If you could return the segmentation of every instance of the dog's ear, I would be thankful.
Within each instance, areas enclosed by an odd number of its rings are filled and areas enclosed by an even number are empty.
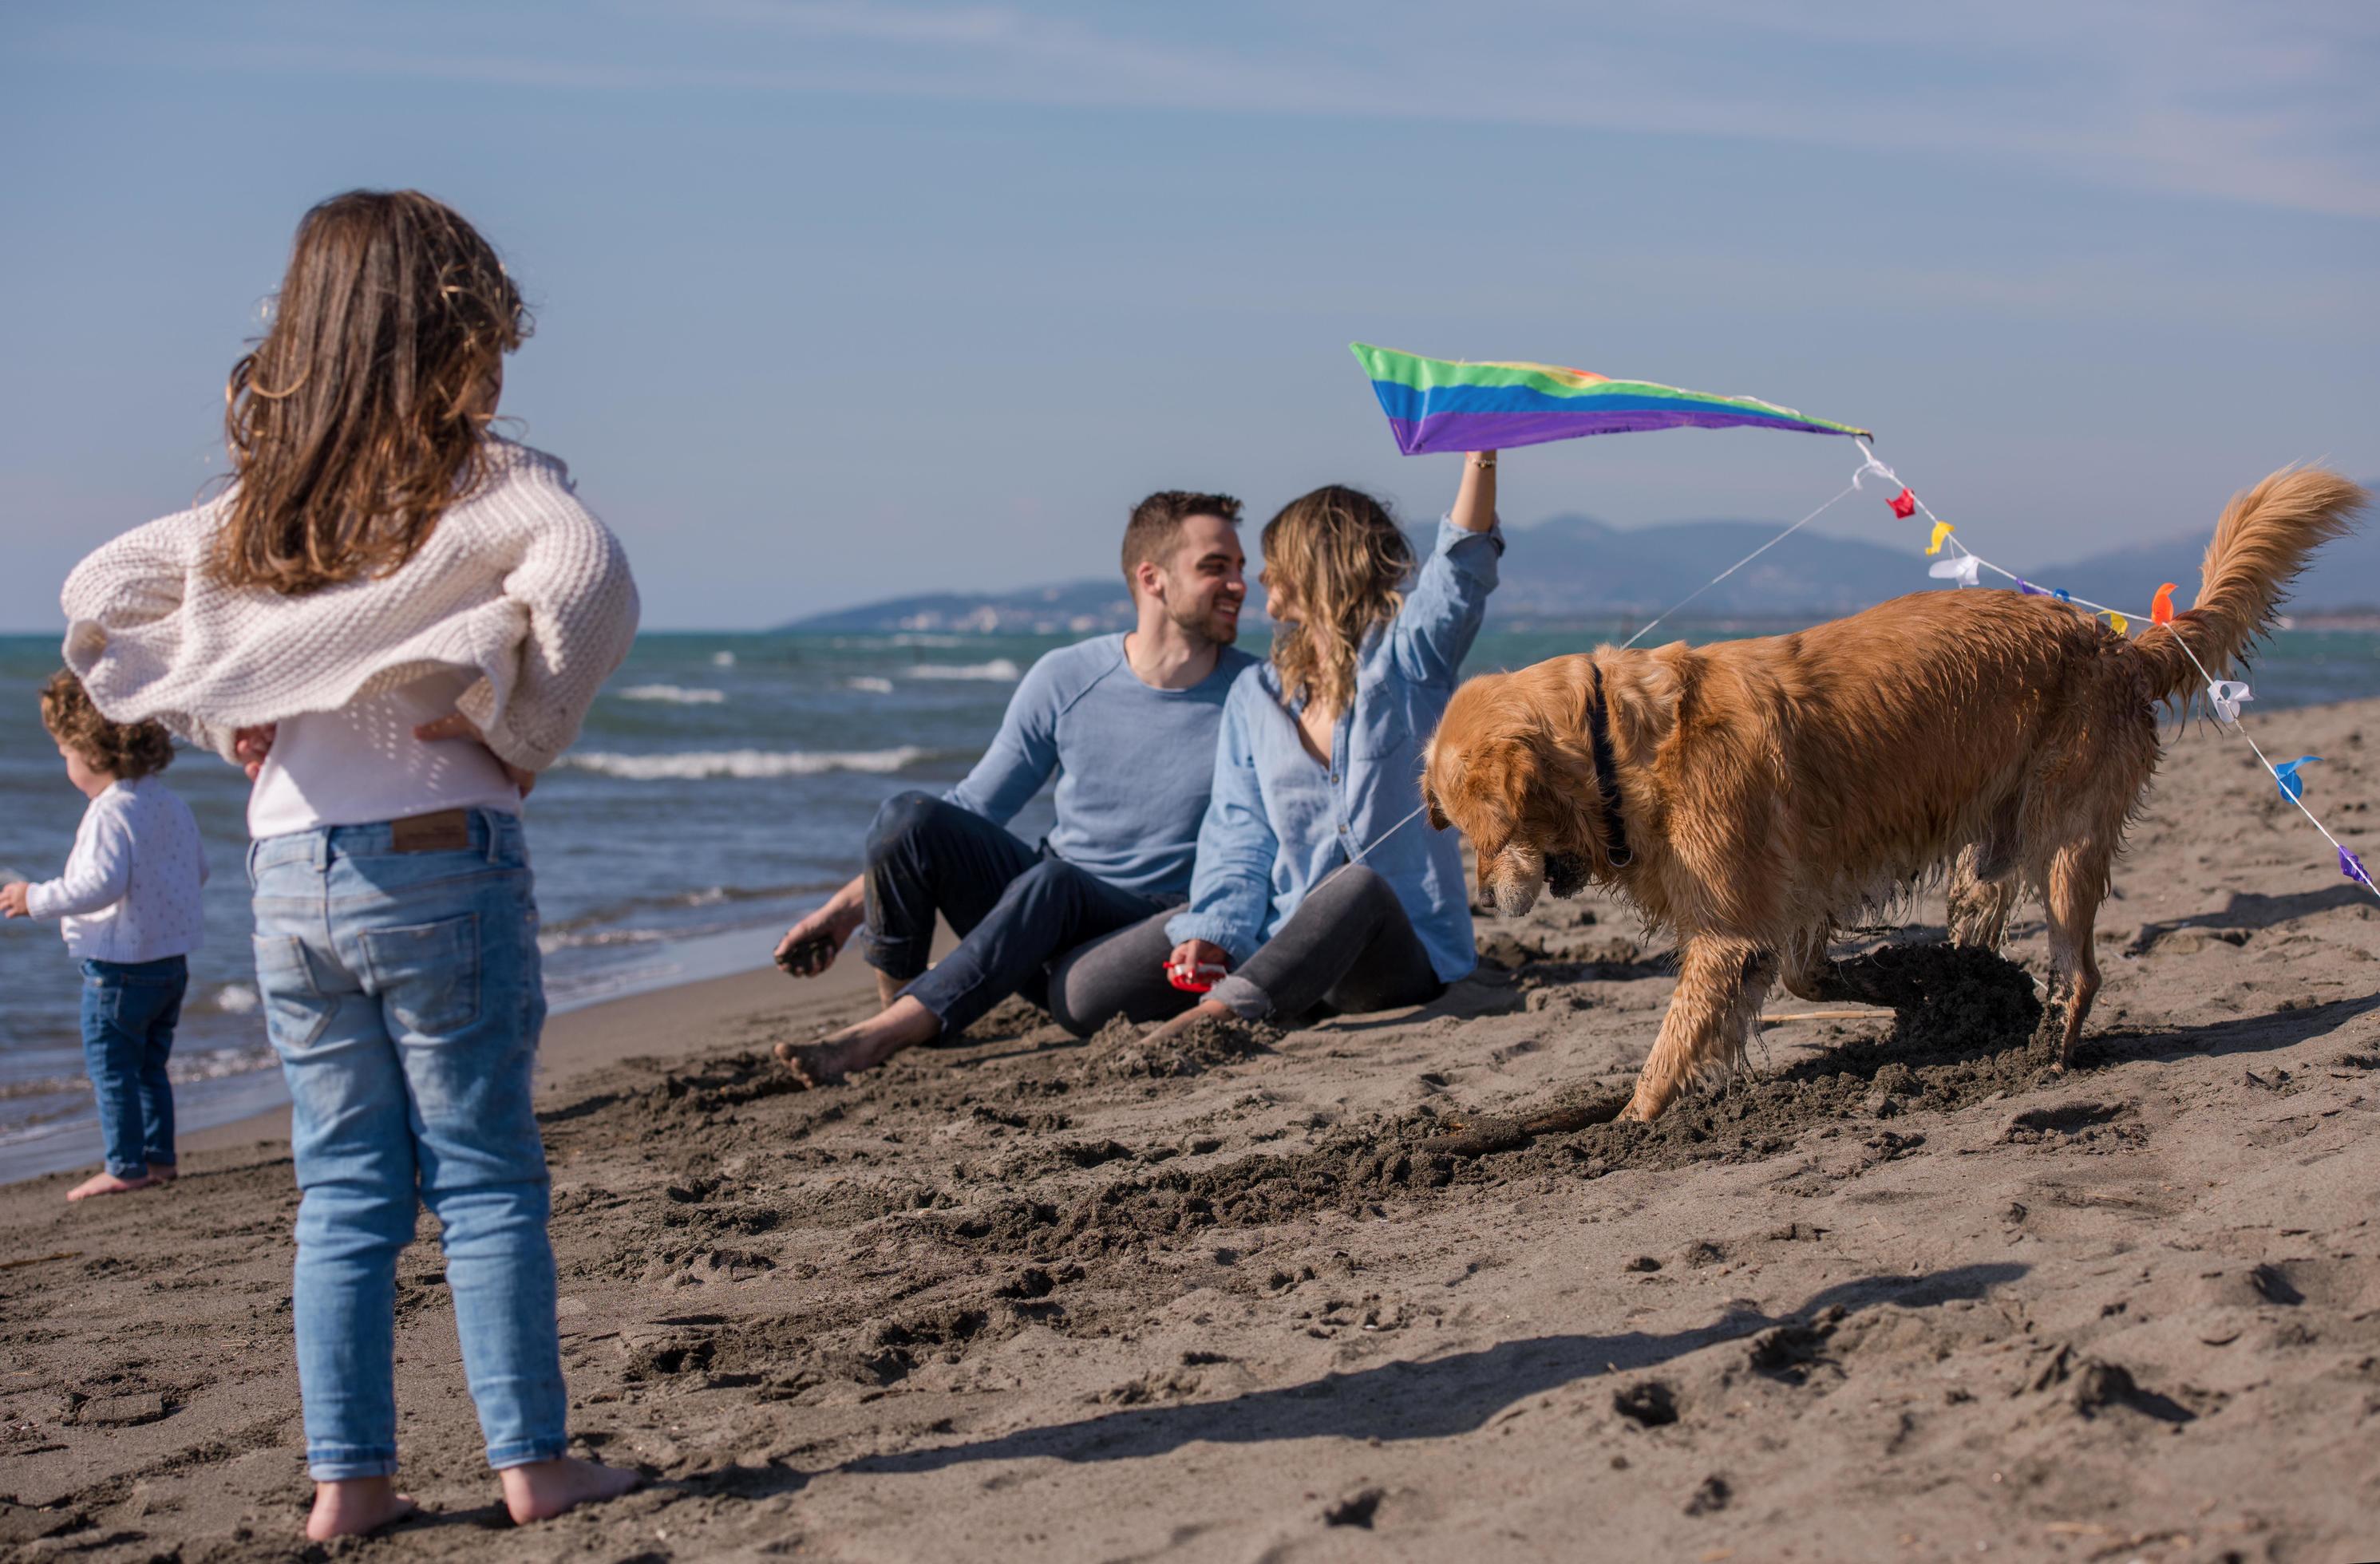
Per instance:
[[[1449,829],[1451,821],[1439,805],[1435,793],[1425,786],[1424,801],[1429,825],[1435,830],[1443,831]]]
[[[1539,784],[1545,769],[1544,736],[1541,727],[1532,724],[1509,728],[1470,749],[1466,779],[1475,795],[1492,801],[1492,806],[1500,814],[1508,833],[1518,833],[1529,813],[1531,800]]]

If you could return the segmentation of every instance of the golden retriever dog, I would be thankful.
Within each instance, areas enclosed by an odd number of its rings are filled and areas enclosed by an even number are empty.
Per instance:
[[[2195,660],[2216,679],[2268,624],[2285,588],[2317,545],[2348,530],[2367,495],[2327,470],[2279,471],[2231,502],[2211,540],[2195,607],[2130,638],[2055,598],[1989,589],[1924,591],[1792,635],[1707,645],[1597,650],[1467,681],[1454,696],[1427,750],[1423,792],[1434,825],[1459,827],[1475,845],[1480,892],[1508,916],[1527,911],[1542,888],[1572,895],[1590,879],[1612,886],[1680,942],[1680,984],[1624,1116],[1650,1121],[1682,1091],[1737,1068],[1773,982],[1805,999],[1831,998],[1828,942],[1838,927],[1949,869],[1949,923],[1955,943],[1997,949],[2014,899],[2030,891],[2046,906],[2052,973],[2038,1044],[2069,1063],[2099,985],[2093,925],[2125,831],[2160,758],[2155,708],[2204,685]]]

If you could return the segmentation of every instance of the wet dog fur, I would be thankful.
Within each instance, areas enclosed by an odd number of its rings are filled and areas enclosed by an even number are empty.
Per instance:
[[[2038,1043],[2070,1063],[2099,984],[2093,928],[2128,821],[2142,804],[2159,757],[2155,708],[2217,677],[2268,624],[2287,585],[2319,544],[2348,530],[2368,498],[2357,485],[2322,469],[2286,469],[2233,500],[2216,528],[2195,607],[2129,638],[2057,599],[1989,589],[1924,592],[1782,637],[1574,655],[1469,681],[1456,693],[1428,748],[1423,788],[1434,825],[1461,828],[1476,851],[1480,894],[1509,916],[1526,912],[1543,888],[1570,895],[1590,879],[1613,886],[1679,941],[1680,984],[1625,1115],[1649,1121],[1683,1091],[1736,1069],[1774,983],[1809,1000],[1837,997],[1828,946],[1836,927],[1948,869],[1950,936],[1958,944],[1996,949],[2019,895],[2038,895],[2047,913],[2052,976]],[[1588,734],[1598,669],[1628,855],[1614,863]]]

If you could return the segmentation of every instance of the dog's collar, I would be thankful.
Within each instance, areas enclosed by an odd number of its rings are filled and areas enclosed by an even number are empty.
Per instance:
[[[1633,860],[1621,811],[1621,795],[1611,746],[1600,665],[1589,661],[1594,678],[1593,702],[1589,716],[1589,736],[1603,818],[1607,855],[1611,869],[1624,867]]]

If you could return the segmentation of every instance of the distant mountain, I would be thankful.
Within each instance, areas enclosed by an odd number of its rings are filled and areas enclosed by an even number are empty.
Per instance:
[[[1119,575],[1003,592],[987,593],[931,593],[891,599],[804,618],[779,627],[785,631],[862,633],[917,632],[1088,635],[1130,627],[1134,620],[1128,592]]]
[[[1778,535],[1774,521],[1696,520],[1623,529],[1586,515],[1569,515],[1516,530],[1493,611],[1498,621],[1603,619],[1660,612],[1706,584],[1714,573]],[[1901,549],[1804,532],[1788,539],[1694,600],[1689,617],[1813,618],[1845,613],[1931,585],[1915,544]],[[927,594],[893,599],[802,619],[783,628],[801,631],[1087,634],[1128,627],[1133,615],[1122,581],[1108,576],[1009,592]],[[2041,582],[2095,600],[2144,607],[2159,582],[2177,581],[2183,606],[2194,596],[2206,533],[2104,552],[2039,570]],[[2289,606],[2298,612],[2380,606],[2380,516],[2361,533],[2326,547],[2302,578]]]

